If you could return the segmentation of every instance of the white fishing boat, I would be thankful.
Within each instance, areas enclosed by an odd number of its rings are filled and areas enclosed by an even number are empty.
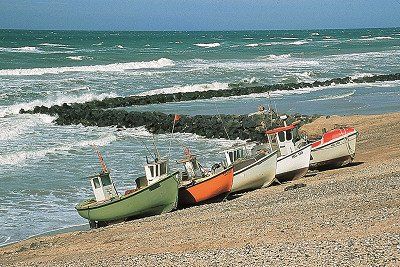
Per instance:
[[[256,152],[252,151],[245,145],[236,145],[224,151],[226,161],[228,165],[233,165],[234,169],[234,175],[232,188],[231,192],[234,193],[257,189],[268,186],[274,181],[275,177],[276,169],[277,151],[263,150],[259,150]]]
[[[311,168],[315,169],[324,168],[332,168],[344,166],[352,162],[355,156],[356,144],[358,133],[354,128],[346,127],[332,130],[323,134],[322,138],[316,141],[312,142],[311,159]]]
[[[294,180],[302,177],[307,173],[310,164],[311,144],[308,144],[299,136],[296,124],[287,125],[286,122],[287,116],[280,116],[284,123],[284,127],[279,127],[265,132],[267,136],[270,149],[276,146],[279,152],[278,152],[276,176],[278,181],[283,182]]]

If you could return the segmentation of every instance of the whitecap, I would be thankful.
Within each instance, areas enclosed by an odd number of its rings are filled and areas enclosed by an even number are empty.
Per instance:
[[[84,59],[84,56],[67,56],[69,57],[65,57],[72,60],[81,61]]]
[[[60,146],[35,150],[21,151],[9,154],[4,155],[0,155],[0,165],[17,165],[22,163],[27,160],[34,159],[38,159],[43,158],[50,154],[62,154],[69,151],[69,150],[79,148],[88,147],[92,145],[100,146],[104,146],[111,143],[116,140],[116,136],[113,134],[106,134],[97,139],[93,140],[86,140],[71,144],[67,144]]]
[[[268,60],[280,60],[287,59],[291,57],[291,54],[284,54],[280,55],[270,54],[271,55],[263,56],[259,57],[259,59]]]
[[[121,45],[116,45],[117,48],[123,49],[124,47]]]
[[[256,47],[260,45],[257,43],[250,43],[252,44],[247,44],[244,46],[249,47]]]
[[[193,44],[196,46],[206,48],[213,48],[218,47],[222,44],[215,42],[217,43],[201,43]]]
[[[12,48],[6,47],[0,47],[0,52],[20,53],[41,53],[45,52],[36,47],[26,46],[24,47],[16,47]]]
[[[49,124],[53,122],[56,118],[56,117],[45,114],[33,114],[31,115],[24,115],[1,120],[0,123],[0,141],[6,140],[10,140],[14,139],[18,136],[28,133],[36,126],[40,124]]]
[[[40,43],[42,44],[38,44],[42,46],[55,47],[67,47],[69,46],[64,44],[50,43]]]
[[[0,70],[0,76],[26,76],[35,75],[54,74],[58,74],[68,72],[122,72],[130,70],[147,69],[154,69],[172,66],[174,66],[174,62],[167,58],[161,58],[161,59],[150,61],[133,62],[121,63],[117,63],[102,65],[92,65],[84,66],[64,67],[43,68],[21,69],[6,69]]]
[[[214,83],[204,84],[185,85],[183,86],[175,86],[167,88],[156,89],[138,94],[142,96],[147,95],[168,94],[176,93],[193,92],[203,91],[220,90],[225,90],[229,89],[229,87],[228,83],[212,82]]]
[[[5,106],[1,108],[0,113],[0,117],[3,117],[14,114],[18,114],[21,109],[27,110],[31,110],[36,106],[43,106],[50,107],[54,105],[61,105],[65,103],[69,104],[72,103],[82,103],[94,100],[102,100],[106,98],[110,98],[118,96],[114,93],[104,93],[97,95],[93,93],[87,93],[80,95],[59,95],[51,96],[45,99],[35,100],[30,102],[24,103],[20,103],[9,106]]]
[[[310,43],[307,41],[294,41],[296,42],[287,43],[290,45],[302,45]]]
[[[356,91],[356,90],[351,91],[353,92],[342,94],[334,95],[330,95],[319,98],[306,100],[304,100],[308,102],[323,101],[330,100],[341,99],[349,97],[354,95]]]

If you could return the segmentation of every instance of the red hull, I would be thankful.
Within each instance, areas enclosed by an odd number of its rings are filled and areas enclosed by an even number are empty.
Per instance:
[[[179,205],[184,206],[197,204],[206,200],[208,200],[223,194],[227,194],[231,191],[233,180],[233,167],[231,167],[205,180],[179,189],[179,197],[178,201]]]
[[[350,133],[356,132],[357,131],[353,128],[349,127],[347,128],[339,129],[335,129],[328,132],[324,133],[321,139],[313,143],[312,144],[312,148],[316,148],[325,144],[326,143]]]

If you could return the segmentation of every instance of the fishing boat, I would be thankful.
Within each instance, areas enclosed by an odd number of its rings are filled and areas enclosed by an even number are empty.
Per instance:
[[[136,189],[128,190],[122,195],[118,194],[114,183],[100,154],[98,152],[100,161],[102,165],[102,171],[98,174],[89,177],[95,198],[85,200],[76,205],[76,209],[81,217],[89,220],[89,224],[91,228],[95,228],[113,223],[124,221],[130,219],[155,215],[171,211],[177,206],[178,194],[178,188],[180,180],[179,172],[168,172],[168,159],[155,159],[154,162],[149,162],[144,166],[145,172],[145,176],[136,179]]]
[[[340,127],[340,128],[329,131],[323,134],[322,138],[318,140],[312,142],[311,157],[310,167],[314,169],[327,168],[332,168],[344,166],[352,162],[355,156],[356,144],[358,133],[354,128],[350,127]]]
[[[198,161],[196,156],[189,153],[187,153],[183,159],[178,162],[184,165],[185,170],[182,174],[182,181],[179,190],[179,206],[186,206],[198,204],[205,201],[217,198],[217,197],[221,198],[226,196],[231,192],[233,180],[233,166],[225,167],[221,164],[214,164],[210,171],[202,167]]]
[[[311,144],[307,144],[299,135],[296,123],[288,125],[286,122],[287,116],[284,115],[279,118],[283,121],[284,126],[269,130],[265,132],[271,150],[273,146],[278,146],[279,154],[277,161],[276,179],[280,182],[295,180],[302,177],[307,173],[310,164]]]
[[[264,149],[250,150],[248,146],[253,146],[256,144],[246,144],[244,145],[235,145],[224,151],[227,165],[230,165],[234,167],[234,173],[232,189],[231,193],[237,193],[257,189],[268,186],[274,181],[276,169],[277,151],[271,151],[267,149],[263,150]]]

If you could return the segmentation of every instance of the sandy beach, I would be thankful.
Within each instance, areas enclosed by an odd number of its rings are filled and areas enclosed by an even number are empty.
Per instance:
[[[166,214],[123,223],[100,229],[33,238],[0,248],[0,266],[156,266],[298,266],[400,266],[400,112],[380,115],[363,115],[322,117],[301,128],[311,135],[320,133],[323,128],[331,129],[336,124],[354,126],[359,132],[355,162],[349,166],[338,169],[323,171],[293,182],[248,192],[223,202],[192,207]],[[302,183],[307,186],[291,190],[284,190],[293,183]]]

